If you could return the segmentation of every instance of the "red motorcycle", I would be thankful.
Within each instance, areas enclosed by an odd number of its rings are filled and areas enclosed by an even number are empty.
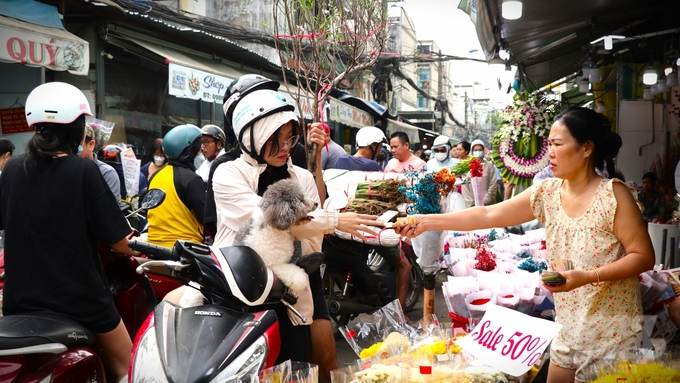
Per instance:
[[[79,323],[67,317],[55,314],[31,314],[0,317],[0,382],[35,382],[40,383],[55,382],[106,382],[106,373],[101,360],[94,347],[95,335]],[[100,254],[113,295],[115,304],[132,339],[157,303],[157,291],[173,289],[180,285],[173,280],[171,282],[161,281],[157,285],[163,285],[161,289],[154,290],[151,282],[147,276],[136,272],[140,264],[137,259],[118,254],[107,248],[101,247]],[[150,190],[142,203],[143,208],[148,209],[158,206],[162,201],[165,194],[162,190]]]

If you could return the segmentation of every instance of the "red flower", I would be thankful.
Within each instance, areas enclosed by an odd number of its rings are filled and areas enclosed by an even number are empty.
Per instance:
[[[483,166],[478,158],[473,158],[470,162],[470,176],[473,177],[482,177],[483,175]]]

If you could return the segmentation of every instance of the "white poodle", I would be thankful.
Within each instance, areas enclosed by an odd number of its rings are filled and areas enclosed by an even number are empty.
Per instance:
[[[265,192],[257,208],[236,234],[233,245],[248,246],[257,252],[266,264],[283,283],[295,293],[301,291],[308,283],[308,277],[305,271],[294,264],[290,263],[295,253],[294,237],[290,231],[291,227],[307,223],[311,218],[308,214],[315,209],[317,204],[306,197],[300,185],[295,180],[285,179],[270,185]]]

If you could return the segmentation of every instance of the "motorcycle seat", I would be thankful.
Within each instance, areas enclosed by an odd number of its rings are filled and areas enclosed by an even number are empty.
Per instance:
[[[60,353],[66,351],[69,345],[75,344],[92,345],[96,342],[94,333],[75,320],[58,314],[37,313],[33,314],[15,315],[0,317],[0,356],[42,353]]]

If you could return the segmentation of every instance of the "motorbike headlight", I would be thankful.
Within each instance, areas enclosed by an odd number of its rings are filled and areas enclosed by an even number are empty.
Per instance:
[[[143,382],[168,383],[159,351],[154,329],[154,327],[150,327],[142,337],[138,345],[133,363],[132,382]]]
[[[261,336],[247,349],[221,372],[209,383],[248,383],[253,381],[257,382],[260,369],[265,364],[268,352],[268,347],[265,337]]]

